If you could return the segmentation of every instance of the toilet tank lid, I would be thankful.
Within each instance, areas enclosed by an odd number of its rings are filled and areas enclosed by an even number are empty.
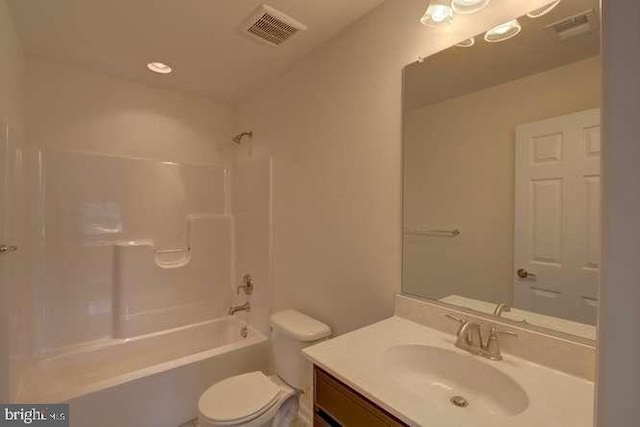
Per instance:
[[[319,340],[327,337],[331,335],[331,329],[325,324],[304,314],[292,309],[275,312],[271,317],[270,322],[273,328],[283,332],[302,342],[307,342]]]

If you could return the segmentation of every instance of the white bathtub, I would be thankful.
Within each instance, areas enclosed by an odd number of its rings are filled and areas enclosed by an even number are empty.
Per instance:
[[[213,383],[229,376],[254,370],[266,370],[268,363],[268,339],[248,326],[246,338],[240,335],[245,323],[234,317],[225,317],[211,321],[128,339],[113,340],[76,349],[36,361],[23,376],[17,398],[18,402],[43,403],[67,402],[71,404],[71,426],[76,427],[152,427],[174,427],[197,416],[197,401],[200,394]]]

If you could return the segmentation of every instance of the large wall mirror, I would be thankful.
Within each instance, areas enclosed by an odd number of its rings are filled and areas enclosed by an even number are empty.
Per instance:
[[[404,163],[404,219],[403,293],[413,295],[588,339],[595,339],[600,246],[600,13],[598,0],[562,0],[548,12],[537,10],[434,55],[407,66],[404,71],[403,153]]]

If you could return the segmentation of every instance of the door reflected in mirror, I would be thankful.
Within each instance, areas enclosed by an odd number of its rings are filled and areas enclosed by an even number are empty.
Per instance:
[[[600,14],[598,0],[563,0],[552,11],[536,18],[525,16],[518,18],[520,33],[501,42],[487,42],[482,34],[475,37],[475,43],[458,45],[404,68],[403,146],[404,174],[403,292],[586,338],[595,339],[600,246],[600,74],[599,32]]]

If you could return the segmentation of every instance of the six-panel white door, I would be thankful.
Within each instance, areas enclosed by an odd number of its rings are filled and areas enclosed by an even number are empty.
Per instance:
[[[514,279],[514,306],[531,311],[588,323],[595,324],[600,253],[600,110],[595,109],[519,126],[516,130]]]

